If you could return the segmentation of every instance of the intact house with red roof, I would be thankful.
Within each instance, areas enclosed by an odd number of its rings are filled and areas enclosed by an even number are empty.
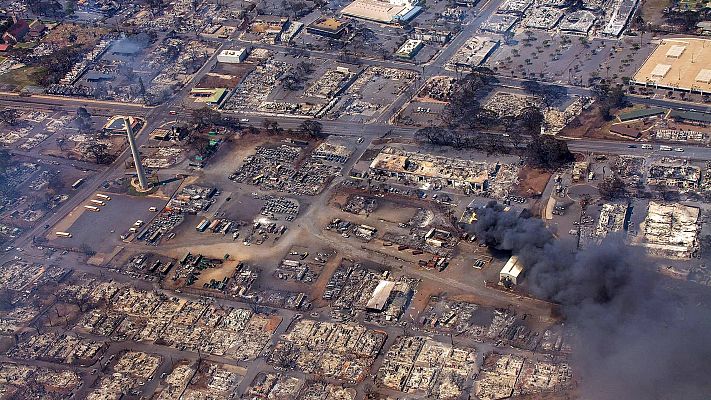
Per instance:
[[[3,34],[2,38],[5,43],[10,45],[14,45],[22,41],[25,36],[30,30],[30,26],[25,20],[21,19],[15,19],[14,24]]]

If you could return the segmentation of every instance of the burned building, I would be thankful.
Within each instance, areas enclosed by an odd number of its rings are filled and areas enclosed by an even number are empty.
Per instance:
[[[487,191],[489,184],[489,171],[487,163],[468,160],[450,158],[406,151],[390,147],[384,147],[370,164],[370,169],[374,174],[422,183],[438,184],[462,189],[467,193],[483,193]]]
[[[333,39],[340,39],[346,31],[349,25],[348,21],[334,18],[321,18],[308,25],[305,30],[311,34],[325,37]]]
[[[690,258],[697,247],[697,239],[700,228],[698,224],[701,209],[680,204],[662,204],[654,202],[650,202],[647,216],[642,224],[641,229],[643,233],[643,241],[641,245],[647,248],[650,252],[674,258]]]
[[[519,257],[514,255],[507,262],[502,269],[499,274],[499,284],[506,286],[515,285],[519,283],[523,277],[525,271],[522,263],[520,262]]]
[[[595,231],[595,235],[601,238],[605,237],[610,233],[623,231],[624,227],[625,221],[629,208],[627,204],[608,204],[603,204]]]
[[[650,166],[648,177],[648,184],[652,185],[676,188],[683,190],[693,190],[698,189],[701,179],[701,170],[698,166],[689,165],[686,161],[663,159],[661,162],[655,163]]]

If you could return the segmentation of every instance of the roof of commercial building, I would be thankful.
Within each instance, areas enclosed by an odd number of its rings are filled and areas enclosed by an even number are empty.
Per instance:
[[[678,118],[686,120],[694,121],[698,122],[711,123],[711,114],[707,113],[693,111],[673,110],[669,113],[669,117],[674,118]]]
[[[215,104],[220,102],[223,98],[227,92],[227,88],[219,88],[209,89],[199,88],[195,88],[191,90],[191,94],[196,95],[201,95],[205,96],[203,101],[207,103],[213,103]]]
[[[340,31],[346,27],[349,23],[346,21],[339,20],[335,18],[322,18],[315,21],[308,26],[311,28],[315,28],[327,32],[336,33]]]
[[[610,127],[610,132],[613,133],[633,138],[637,138],[641,136],[641,132],[637,129],[632,128],[628,127],[623,124],[617,124]]]
[[[30,29],[35,30],[42,30],[46,29],[46,25],[41,21],[38,19],[34,19],[29,25]]]
[[[673,45],[667,50],[666,55],[668,57],[672,57],[677,58],[681,56],[686,49],[686,45]]]
[[[419,14],[423,7],[419,6],[414,6],[409,9],[409,11],[399,13],[396,18],[397,20],[404,21],[408,21],[415,17],[418,13]]]
[[[710,82],[711,84],[711,69],[702,69],[697,75],[695,79],[696,82],[700,82],[709,84]]]
[[[221,55],[238,55],[243,53],[247,51],[246,50],[245,48],[242,48],[237,50],[231,49],[225,49],[220,52]]]
[[[642,84],[651,83],[664,87],[707,92],[711,92],[711,80],[707,82],[695,80],[698,75],[711,64],[711,40],[702,38],[671,38],[662,40],[654,51],[634,76],[634,81]]]
[[[514,255],[509,259],[500,272],[500,275],[506,275],[514,277],[517,277],[523,272],[524,268],[519,260],[518,256]]]
[[[657,64],[653,69],[651,73],[652,78],[653,77],[661,77],[661,78],[665,77],[671,68],[671,65],[665,64]]]
[[[168,129],[164,129],[158,128],[160,129],[155,129],[152,133],[152,138],[159,140],[164,140],[170,135],[171,131]]]
[[[246,48],[242,48],[237,50],[229,49],[222,50],[219,54],[220,57],[240,57],[246,54]]]
[[[19,19],[8,29],[6,33],[9,34],[18,39],[21,39],[29,30],[29,26],[27,22],[23,19]]]
[[[656,107],[650,107],[652,108],[647,108],[636,110],[631,111],[619,114],[618,118],[623,122],[638,119],[661,115],[665,114],[667,111],[667,109]]]
[[[402,19],[407,19],[408,15],[415,7],[407,5],[400,5],[392,4],[386,1],[376,0],[356,0],[341,10],[342,14],[354,17],[386,23],[390,23],[402,17]]]
[[[395,282],[385,280],[381,280],[378,284],[373,293],[371,297],[368,301],[366,305],[367,308],[377,310],[382,310],[385,306],[389,298],[391,293],[395,286]]]
[[[396,55],[401,56],[407,57],[411,57],[418,52],[423,45],[423,41],[415,39],[407,39],[400,48],[396,51]]]

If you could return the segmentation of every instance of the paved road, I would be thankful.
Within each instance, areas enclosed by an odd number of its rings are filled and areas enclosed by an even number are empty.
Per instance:
[[[711,148],[688,145],[675,145],[672,147],[683,149],[683,152],[669,151],[660,151],[659,146],[655,145],[653,150],[643,149],[637,144],[635,148],[630,148],[628,144],[611,141],[582,140],[576,141],[569,141],[568,146],[572,151],[605,154],[618,154],[639,155],[662,154],[674,157],[695,160],[707,161],[711,160]]]
[[[94,112],[91,114],[102,115],[114,115],[118,114],[137,115],[144,114],[152,108],[140,104],[124,103],[77,98],[58,96],[19,96],[18,94],[4,93],[0,93],[0,104],[20,108],[32,108],[73,111],[82,106]]]
[[[23,235],[15,241],[15,246],[20,247],[28,245],[34,236],[44,236],[47,232],[46,225],[52,226],[61,220],[66,214],[86,200],[101,183],[124,173],[124,160],[130,155],[127,148],[117,159],[113,165],[90,178],[78,192],[45,221]],[[417,129],[409,127],[397,127],[383,123],[363,124],[352,121],[322,121],[325,132],[332,135],[365,137],[369,140],[387,135],[391,137],[412,138]],[[151,108],[136,107],[135,105],[126,105],[121,111],[132,115],[141,116],[141,111],[148,122],[138,139],[139,145],[145,143],[149,132],[163,123],[168,115],[167,110],[174,109],[177,102],[181,101],[190,89],[187,85],[174,100],[159,107]],[[585,140],[569,140],[570,150],[582,152],[641,155],[653,153],[661,153],[655,145],[655,150],[645,150],[638,146],[630,149],[629,144],[611,141]],[[676,157],[706,161],[711,160],[711,148],[680,145],[684,152],[672,152],[668,154]],[[278,117],[250,116],[250,123],[258,127],[264,119],[275,119],[284,128],[296,128],[304,120],[300,118]],[[45,106],[69,107],[73,110],[78,106],[76,100],[61,98],[41,98],[41,104]],[[101,103],[92,102],[87,104],[91,113],[109,106]],[[209,62],[199,73],[205,74],[211,67]],[[182,111],[178,117],[188,118],[190,114]],[[23,101],[28,98],[16,98],[12,101]],[[0,96],[1,101],[7,99]],[[31,152],[23,155],[31,156]]]
[[[406,139],[412,139],[419,128],[409,127],[394,126],[382,123],[378,124],[363,124],[351,121],[332,121],[322,120],[323,131],[331,135],[369,138],[382,137],[398,137]],[[568,140],[569,147],[572,151],[611,154],[645,155],[652,153],[660,153],[658,145],[654,145],[654,150],[641,149],[641,143],[633,144],[622,142],[588,139],[580,139],[578,140]],[[682,148],[685,152],[662,152],[678,158],[707,161],[711,160],[711,148],[681,144],[672,146],[676,148]],[[302,122],[303,118],[289,117],[249,116],[249,124],[259,127],[264,119],[276,120],[283,129],[296,129]]]
[[[151,131],[173,117],[168,115],[168,110],[176,109],[187,96],[192,84],[188,84],[175,95],[169,102],[157,107],[144,107],[140,105],[46,96],[21,97],[14,95],[0,93],[0,105],[23,108],[32,107],[72,111],[81,106],[87,107],[93,115],[125,114],[144,118],[146,122],[138,138],[139,145],[145,143]],[[103,182],[125,174],[124,162],[130,154],[128,147],[119,156],[113,164],[95,174],[64,204],[42,224],[27,232],[15,241],[15,246],[28,249],[33,237],[45,234],[44,224],[53,225],[63,218],[66,214],[86,200]],[[365,151],[365,145],[373,139],[387,134],[407,138],[413,137],[416,128],[394,127],[386,124],[384,118],[377,123],[365,125],[357,122],[337,121],[323,121],[325,132],[335,135],[350,136],[362,136],[366,138],[360,152]],[[195,360],[195,353],[182,351],[166,347],[132,342],[110,342],[109,348],[99,362],[107,362],[105,358],[128,348],[161,354],[165,358],[182,358]],[[422,278],[436,280],[444,285],[477,292],[497,301],[513,301],[509,296],[500,292],[447,279],[425,271],[412,272]],[[426,71],[428,75],[440,73],[442,65],[461,44],[469,37],[471,32],[478,24],[473,22],[437,58],[433,67]],[[284,128],[296,128],[304,119],[281,117],[276,119]],[[195,74],[194,79],[198,80],[214,66],[214,57]],[[488,1],[481,6],[482,11],[475,21],[485,18],[487,13],[493,12],[493,3]],[[285,322],[279,326],[277,334],[285,331],[293,312],[281,310],[280,314],[285,317]],[[329,242],[329,237],[321,232],[319,228],[312,225],[306,228],[308,232]],[[403,67],[402,63],[396,63],[391,61],[367,60],[375,65]],[[82,396],[91,384],[89,377],[91,367],[86,367],[81,374],[87,379],[87,384],[82,390]],[[401,333],[401,328],[393,327],[382,328],[392,338]],[[94,272],[92,268],[78,262],[73,269],[84,272]],[[408,100],[405,96],[401,96],[389,111],[397,110],[396,106]],[[124,281],[131,278],[123,279],[113,271],[104,272],[116,280]],[[227,300],[214,300],[220,304],[240,306],[239,303]],[[236,362],[219,357],[209,357],[219,362],[232,363]],[[168,371],[169,367],[164,361],[157,373]],[[252,366],[251,373],[262,369],[263,365],[261,360],[259,365]],[[258,124],[264,117],[250,118],[254,124]],[[139,286],[152,286],[150,282],[138,281]],[[154,381],[146,392],[151,393],[157,383]],[[615,149],[619,144],[610,143],[603,145]],[[39,258],[32,261],[45,263],[46,259]],[[219,52],[228,42],[224,42],[217,51]],[[97,339],[106,339],[89,335],[82,335]],[[353,251],[358,252],[363,251],[354,246]],[[327,197],[324,195],[320,199],[325,202]],[[244,379],[247,384],[252,379]],[[312,211],[318,207],[311,206]],[[72,263],[61,263],[68,266]],[[580,140],[579,144],[586,144]]]
[[[192,87],[191,82],[187,84],[169,101],[157,107],[151,107],[135,104],[51,96],[36,96],[24,97],[0,92],[0,104],[10,104],[19,108],[26,108],[28,104],[41,107],[57,107],[62,109],[73,110],[80,106],[86,107],[90,113],[100,115],[102,111],[114,115],[119,114],[140,117],[145,121],[144,125],[137,134],[137,143],[139,147],[148,140],[150,132],[162,125],[171,117],[168,111],[188,96]],[[88,178],[76,193],[41,224],[26,232],[16,239],[14,243],[15,247],[23,247],[32,243],[33,238],[46,235],[48,230],[45,226],[53,226],[71,211],[91,196],[102,183],[125,173],[125,162],[131,155],[128,145],[109,167]],[[193,80],[198,80],[208,72],[216,62],[216,56],[209,62],[205,63],[193,76]],[[224,44],[217,49],[216,54],[223,49]]]
[[[0,104],[24,109],[29,105],[38,108],[73,110],[80,106],[87,107],[91,113],[98,115],[123,114],[142,117],[147,121],[138,140],[139,146],[147,141],[148,133],[172,118],[167,111],[179,109],[182,101],[188,97],[192,86],[190,82],[178,92],[170,101],[157,107],[147,107],[142,105],[45,95],[24,97],[11,93],[0,92]],[[368,124],[352,121],[323,121],[324,130],[329,134],[347,136],[362,136],[370,139],[386,135],[412,138],[417,128],[395,127],[387,124],[388,118],[409,100],[409,95],[405,93],[396,98],[386,113],[382,114],[375,123]],[[496,2],[488,0],[477,7],[477,16],[431,61],[423,66],[421,84],[429,77],[442,74],[454,74],[443,68],[445,64],[464,42],[476,32],[481,22],[492,14],[496,8]],[[45,222],[51,226],[58,222],[64,215],[84,201],[104,181],[124,173],[124,161],[130,155],[127,148],[113,164],[87,181],[78,192]],[[645,154],[650,151],[639,148],[629,148],[627,144],[608,141],[585,140],[570,141],[570,148],[575,151],[580,151],[621,154]],[[711,107],[667,99],[652,99],[633,96],[631,100],[636,103],[665,107],[680,108],[711,112]],[[711,149],[685,145],[680,147],[685,151],[673,153],[677,157],[711,161]],[[282,128],[296,128],[304,119],[289,117],[262,117],[250,117],[252,124],[257,125],[266,118],[277,120]],[[15,242],[20,246],[27,244],[33,237],[47,233],[41,225],[27,232]],[[400,68],[411,66],[401,62],[386,60],[363,59],[363,63]],[[541,84],[565,87],[571,95],[590,96],[590,89],[573,86],[541,82]],[[198,80],[210,70],[217,61],[214,55],[194,76],[193,80]],[[525,80],[506,77],[506,85],[520,88]],[[216,53],[235,42],[242,43],[232,38],[222,42]],[[275,45],[268,47],[278,51],[286,51],[287,47]],[[190,115],[181,110],[179,117],[186,118]],[[336,57],[327,53],[318,52],[319,56]]]

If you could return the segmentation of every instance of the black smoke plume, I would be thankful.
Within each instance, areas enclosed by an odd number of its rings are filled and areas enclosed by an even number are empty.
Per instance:
[[[574,351],[572,361],[581,378],[582,400],[711,400],[711,310],[682,293],[671,289],[654,270],[655,264],[641,249],[626,245],[623,237],[612,235],[599,244],[577,251],[574,247],[556,239],[541,220],[503,209],[501,205],[493,202],[477,210],[477,221],[467,228],[482,242],[493,248],[510,251],[519,257],[526,268],[526,279],[533,294],[560,304],[575,334]]]

